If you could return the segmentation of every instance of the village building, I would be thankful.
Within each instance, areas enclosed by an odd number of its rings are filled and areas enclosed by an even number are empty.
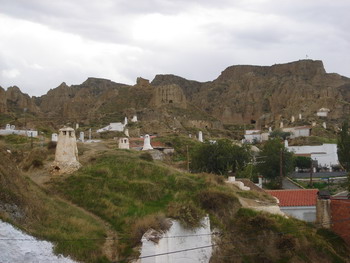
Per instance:
[[[278,201],[279,206],[282,212],[289,216],[305,221],[310,222],[316,222],[316,206],[318,189],[294,189],[292,190],[264,190],[269,194],[275,197]]]
[[[290,137],[292,139],[299,137],[309,137],[311,133],[311,127],[309,126],[299,126],[297,127],[291,127],[287,128],[287,127],[282,129],[283,132],[289,132],[291,134]]]
[[[51,137],[51,141],[53,142],[57,142],[58,140],[58,134],[56,133],[52,133]]]
[[[56,148],[55,159],[52,165],[52,173],[56,174],[71,173],[79,169],[81,165],[78,160],[78,151],[76,142],[76,138],[74,129],[69,127],[65,127],[59,130],[58,140]]]
[[[337,152],[337,145],[335,144],[321,144],[323,145],[311,146],[287,146],[286,148],[290,151],[295,153],[295,155],[306,156],[310,156],[312,160],[313,160],[317,161],[318,165],[318,167],[324,167],[330,169],[334,166],[340,165],[339,164],[339,162]]]
[[[121,138],[119,139],[118,148],[121,149],[130,149],[129,139],[127,138]]]
[[[123,132],[124,130],[125,125],[123,123],[119,122],[115,123],[111,123],[107,126],[97,130],[98,133],[112,131],[116,131]]]
[[[244,139],[245,137],[245,142],[249,143],[260,142],[262,141],[261,130],[246,130],[245,132]]]
[[[322,108],[318,110],[316,114],[318,117],[327,117],[329,112],[330,112],[330,109],[326,108]]]
[[[6,124],[5,129],[0,129],[0,135],[9,135],[13,134],[18,135],[30,137],[38,137],[38,131],[30,130],[16,130],[15,125]]]

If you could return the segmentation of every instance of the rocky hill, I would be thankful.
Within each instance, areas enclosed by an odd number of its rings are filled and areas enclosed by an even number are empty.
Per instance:
[[[7,113],[22,112],[25,106],[35,117],[39,117],[48,122],[61,125],[68,122],[77,122],[89,125],[99,125],[122,120],[124,116],[138,115],[139,119],[147,121],[149,126],[142,127],[149,132],[156,130],[165,131],[182,130],[195,127],[199,128],[218,129],[223,128],[223,124],[254,124],[259,127],[266,125],[276,126],[281,120],[288,124],[292,116],[303,115],[303,124],[308,124],[317,119],[316,111],[321,108],[326,108],[330,109],[328,121],[333,122],[340,121],[350,113],[350,79],[339,75],[326,73],[322,61],[306,60],[301,60],[294,62],[269,66],[252,66],[244,65],[232,66],[225,69],[217,79],[205,83],[189,80],[173,75],[158,75],[150,82],[139,77],[135,86],[130,86],[103,79],[89,78],[82,84],[69,86],[63,83],[58,87],[49,91],[46,95],[38,98],[31,98],[27,95],[21,93],[17,87],[12,87],[6,90],[0,89],[0,113]]]

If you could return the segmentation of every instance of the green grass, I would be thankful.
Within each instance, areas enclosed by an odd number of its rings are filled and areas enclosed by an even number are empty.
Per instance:
[[[110,223],[120,236],[129,239],[133,239],[130,235],[133,231],[133,226],[140,218],[161,212],[167,214],[169,205],[174,202],[179,203],[185,203],[191,200],[196,200],[196,193],[211,184],[207,182],[203,176],[191,175],[185,175],[164,167],[154,162],[143,161],[138,154],[127,151],[118,151],[117,153],[98,157],[95,162],[81,169],[77,172],[64,180],[57,180],[52,182],[51,188],[59,193],[66,198],[94,213]],[[130,244],[126,241],[127,247],[122,253],[127,253]]]

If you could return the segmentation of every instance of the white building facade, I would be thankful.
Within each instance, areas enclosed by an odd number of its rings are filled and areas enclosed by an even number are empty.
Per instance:
[[[337,152],[337,145],[335,144],[322,144],[324,145],[314,146],[288,146],[287,149],[292,152],[296,154],[310,155],[312,159],[317,161],[319,167],[325,167],[330,168],[335,165],[339,165],[339,162]]]

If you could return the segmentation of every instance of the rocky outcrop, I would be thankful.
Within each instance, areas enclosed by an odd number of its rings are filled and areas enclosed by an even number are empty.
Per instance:
[[[169,104],[173,104],[177,106],[182,108],[186,108],[187,105],[185,96],[182,91],[182,90],[178,85],[174,84],[169,84],[171,85],[159,86],[155,87],[154,89],[154,93],[153,102],[156,107]]]
[[[24,109],[27,109],[28,112],[34,113],[38,113],[39,109],[36,105],[33,99],[27,94],[22,93],[21,90],[16,86],[12,86],[14,87],[9,87],[6,91],[4,90],[0,87],[0,112],[23,112]]]
[[[0,88],[0,113],[5,113],[7,111],[6,96],[5,90],[1,87]]]
[[[151,82],[139,77],[135,86],[130,86],[117,83],[105,79],[89,78],[80,85],[68,86],[64,83],[39,98],[30,99],[28,95],[20,93],[19,89],[14,87],[6,91],[6,101],[0,95],[0,112],[8,111],[13,112],[24,107],[34,111],[40,112],[51,121],[63,124],[71,121],[105,123],[120,121],[131,114],[137,114],[141,119],[152,123],[152,131],[157,124],[166,129],[177,129],[183,126],[216,129],[222,127],[222,123],[227,124],[243,124],[254,123],[258,126],[276,126],[281,120],[288,126],[292,116],[304,116],[301,124],[309,124],[317,119],[316,112],[321,108],[329,108],[328,121],[336,121],[350,115],[350,79],[339,75],[326,73],[322,61],[302,60],[294,62],[269,66],[257,66],[241,65],[228,67],[213,81],[203,83],[186,79],[173,75],[157,75]],[[0,94],[5,92],[0,88]]]

